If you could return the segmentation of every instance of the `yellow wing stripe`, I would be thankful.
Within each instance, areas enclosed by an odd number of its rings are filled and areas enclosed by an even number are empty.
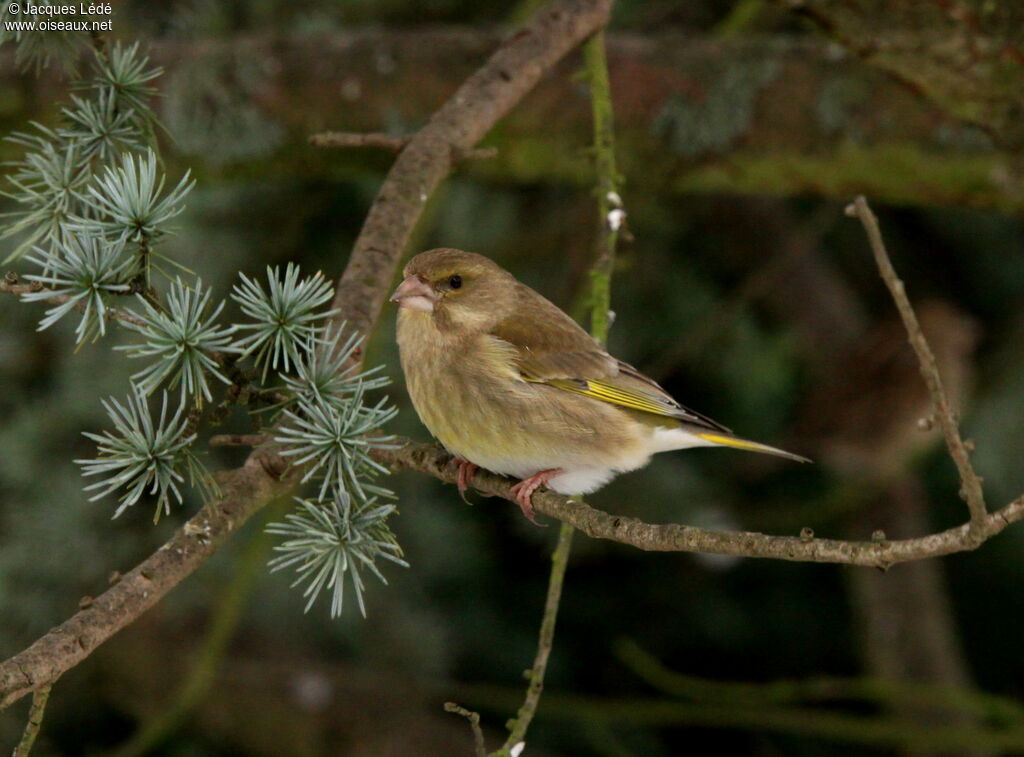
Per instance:
[[[651,400],[636,392],[624,391],[606,384],[594,381],[579,382],[554,380],[547,382],[562,389],[588,396],[632,409],[673,417],[674,413],[670,412],[671,408]]]
[[[635,393],[625,392],[610,386],[588,381],[588,387],[592,395],[629,407],[641,410],[663,414],[665,410],[664,406]]]

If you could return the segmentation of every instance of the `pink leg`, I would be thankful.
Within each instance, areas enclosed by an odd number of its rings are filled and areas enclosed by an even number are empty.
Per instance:
[[[535,518],[531,498],[536,489],[547,484],[550,479],[565,473],[563,469],[556,468],[541,471],[521,481],[512,487],[512,491],[525,516],[531,523],[540,526]]]
[[[464,501],[469,502],[466,498],[466,492],[468,488],[468,479],[474,475],[479,468],[476,464],[472,463],[465,459],[460,457],[455,457],[453,461],[458,467],[456,483],[460,496]]]

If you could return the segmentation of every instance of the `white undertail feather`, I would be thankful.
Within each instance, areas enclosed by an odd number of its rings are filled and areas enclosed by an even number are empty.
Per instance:
[[[774,455],[800,462],[812,462],[807,458],[764,444],[696,427],[685,428],[678,427],[656,427],[651,437],[647,456],[643,459],[623,460],[619,467],[568,468],[564,474],[549,479],[548,487],[554,491],[568,495],[590,493],[600,488],[618,474],[642,467],[650,456],[656,453],[698,447],[725,447]]]

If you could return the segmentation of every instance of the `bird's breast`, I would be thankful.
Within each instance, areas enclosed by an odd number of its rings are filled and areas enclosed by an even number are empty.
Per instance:
[[[514,384],[520,379],[512,368],[511,357],[496,344],[488,342],[485,335],[443,334],[434,325],[430,314],[401,311],[399,317],[398,340],[402,364],[410,397],[421,420],[438,440],[453,453],[473,460],[473,453],[480,449],[493,450],[502,447],[502,432],[507,427],[498,420],[504,400],[514,393]]]

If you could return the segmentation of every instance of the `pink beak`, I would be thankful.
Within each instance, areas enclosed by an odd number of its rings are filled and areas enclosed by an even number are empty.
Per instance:
[[[434,290],[421,278],[417,274],[406,277],[393,293],[390,300],[399,304],[399,306],[407,309],[428,312],[433,310],[437,296]]]

